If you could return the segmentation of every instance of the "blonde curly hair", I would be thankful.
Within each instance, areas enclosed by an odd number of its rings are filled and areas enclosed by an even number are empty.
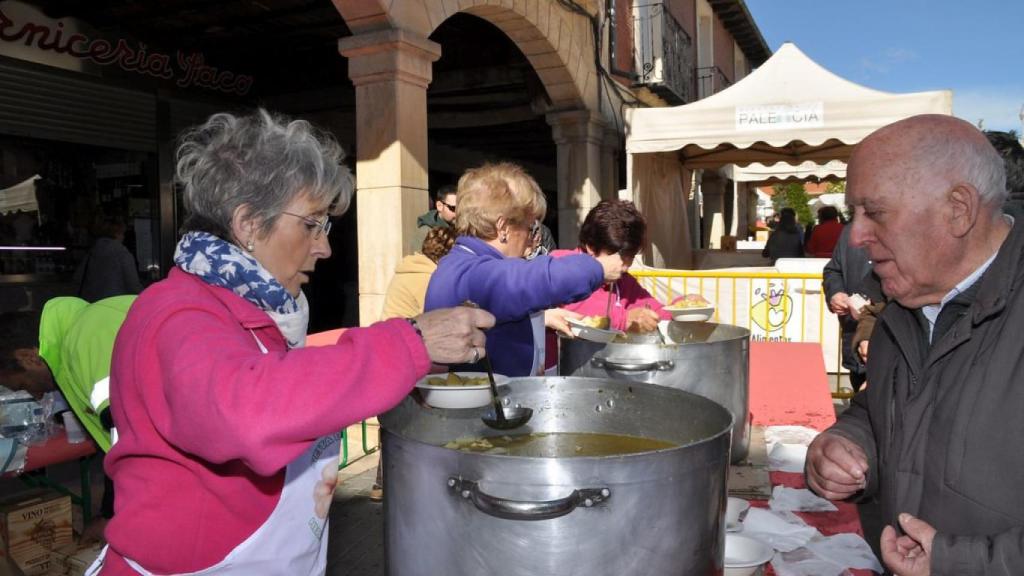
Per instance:
[[[509,162],[487,164],[467,170],[458,182],[458,209],[454,225],[457,233],[493,241],[498,235],[497,222],[500,217],[504,217],[512,225],[530,226],[534,220],[543,220],[547,206],[546,199],[537,182],[519,165]]]

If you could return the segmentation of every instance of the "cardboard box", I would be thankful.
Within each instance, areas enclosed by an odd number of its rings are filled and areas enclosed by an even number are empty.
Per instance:
[[[73,548],[72,509],[70,497],[51,491],[43,490],[23,494],[11,499],[0,501],[0,538],[3,542],[0,553],[5,559],[10,557],[27,576],[47,573],[54,569],[52,554],[55,550]]]
[[[64,551],[57,551],[52,554],[58,565],[56,570],[50,574],[56,573],[65,576],[84,576],[85,572],[89,568],[99,555],[103,548],[102,544],[97,543],[90,546]]]

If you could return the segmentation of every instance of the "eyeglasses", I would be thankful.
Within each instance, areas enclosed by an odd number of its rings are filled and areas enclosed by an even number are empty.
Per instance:
[[[319,239],[321,235],[328,236],[332,227],[332,223],[329,216],[325,216],[322,222],[311,217],[284,211],[281,213],[301,219],[304,223],[309,231],[313,233],[313,239]]]
[[[442,205],[452,212],[456,212],[456,205],[449,204],[444,202],[441,202]]]

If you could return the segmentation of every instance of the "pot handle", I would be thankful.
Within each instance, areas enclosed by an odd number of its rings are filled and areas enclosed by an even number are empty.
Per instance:
[[[593,367],[600,369],[609,370],[630,372],[649,371],[671,371],[674,367],[674,361],[670,360],[637,361],[633,362],[619,362],[597,357],[592,357],[590,361]]]
[[[548,501],[518,501],[501,498],[486,494],[479,487],[478,483],[456,477],[449,477],[447,484],[454,493],[463,498],[471,500],[478,510],[492,516],[513,520],[543,520],[557,518],[568,514],[578,507],[589,508],[602,504],[610,498],[610,490],[606,488],[583,488],[573,490],[571,494],[564,498]]]

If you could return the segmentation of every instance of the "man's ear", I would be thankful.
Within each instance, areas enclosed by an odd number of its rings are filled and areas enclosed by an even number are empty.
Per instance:
[[[231,232],[235,241],[240,245],[244,247],[257,239],[257,234],[259,227],[259,223],[253,215],[249,205],[244,204],[237,207],[232,215],[231,226]]]
[[[980,214],[981,200],[979,192],[973,185],[966,183],[958,183],[951,188],[945,197],[948,205],[948,223],[950,232],[954,237],[961,238],[968,234],[974,227]]]

